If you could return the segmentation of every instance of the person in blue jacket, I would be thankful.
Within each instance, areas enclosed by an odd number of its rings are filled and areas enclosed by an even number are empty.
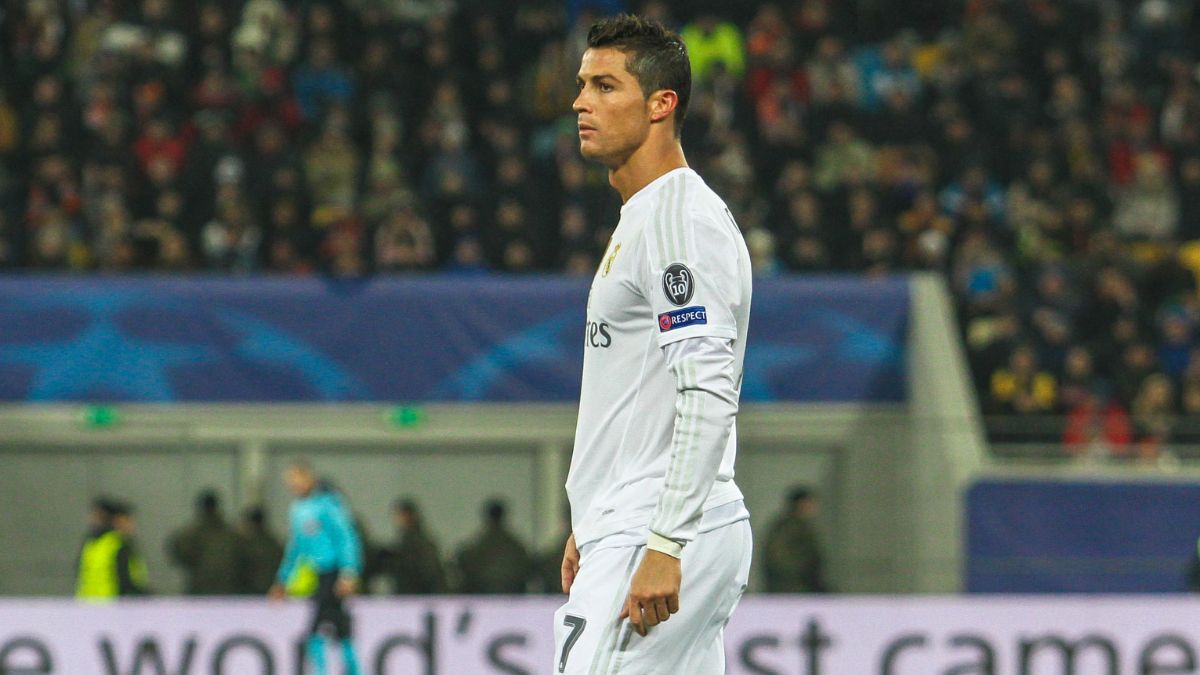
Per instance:
[[[336,491],[320,483],[311,464],[304,460],[295,460],[289,464],[284,474],[285,483],[296,498],[289,509],[290,535],[271,596],[280,599],[290,592],[294,595],[312,595],[315,611],[306,646],[307,656],[317,675],[326,674],[323,631],[330,631],[339,641],[347,675],[360,675],[352,639],[352,621],[343,601],[356,592],[362,571],[362,552],[360,538],[355,530],[350,511]]]

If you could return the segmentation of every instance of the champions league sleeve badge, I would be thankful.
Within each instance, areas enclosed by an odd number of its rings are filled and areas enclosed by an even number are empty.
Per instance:
[[[689,268],[681,263],[673,263],[664,270],[663,277],[663,289],[666,297],[673,305],[682,306],[688,303],[693,297],[695,285],[693,274]]]

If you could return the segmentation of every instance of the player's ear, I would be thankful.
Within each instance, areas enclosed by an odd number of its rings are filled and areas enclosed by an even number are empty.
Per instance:
[[[650,97],[648,102],[651,114],[651,122],[658,123],[668,120],[673,114],[679,102],[679,96],[674,90],[666,89],[662,89],[654,92]]]

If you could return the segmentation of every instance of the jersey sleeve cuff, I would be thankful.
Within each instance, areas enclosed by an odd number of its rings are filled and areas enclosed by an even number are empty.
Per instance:
[[[680,558],[684,547],[682,543],[676,541],[650,531],[646,545],[647,549],[657,551],[678,559]]]
[[[709,337],[732,340],[736,340],[738,336],[736,328],[723,326],[695,326],[658,333],[657,340],[660,347],[688,338]]]

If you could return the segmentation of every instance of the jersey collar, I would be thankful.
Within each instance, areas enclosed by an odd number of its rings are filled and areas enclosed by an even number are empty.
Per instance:
[[[656,192],[672,177],[681,173],[695,173],[690,167],[680,167],[665,173],[649,183],[634,194],[621,206],[621,213],[624,214],[626,209],[630,208],[637,203],[648,198]]]

